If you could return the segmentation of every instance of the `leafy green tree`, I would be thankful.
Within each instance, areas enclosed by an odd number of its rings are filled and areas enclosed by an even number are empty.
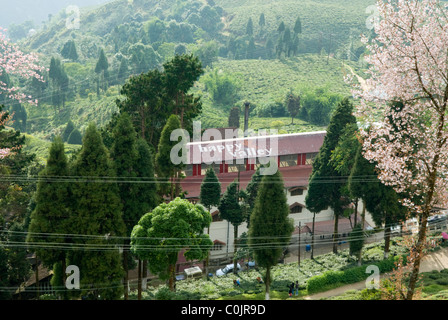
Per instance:
[[[188,93],[195,83],[204,72],[200,61],[198,57],[191,54],[187,55],[177,55],[172,59],[163,65],[164,73],[165,96],[169,107],[173,112],[174,114],[179,115],[181,128],[185,128],[186,122],[190,121],[200,113],[202,106],[200,102],[200,98]]]
[[[182,55],[187,54],[187,48],[182,44],[178,44],[177,46],[176,44],[175,50],[175,54],[178,55]]]
[[[28,230],[27,242],[31,244],[31,247],[45,267],[52,269],[55,263],[60,263],[65,272],[66,262],[66,250],[56,248],[58,243],[61,247],[70,242],[69,236],[65,235],[71,233],[69,221],[71,201],[72,201],[71,195],[70,184],[63,180],[69,175],[67,159],[65,153],[63,140],[57,136],[52,143],[50,148],[46,166],[39,174],[39,180],[35,197],[35,207],[31,214]],[[41,244],[36,247],[35,244]],[[48,242],[49,246],[45,246]]]
[[[291,90],[287,95],[286,99],[285,104],[290,115],[292,120],[291,124],[293,124],[294,118],[295,117],[297,116],[300,110],[300,96],[295,95]]]
[[[339,104],[333,115],[329,125],[327,131],[323,144],[313,164],[313,168],[309,183],[308,192],[305,199],[307,208],[313,213],[317,213],[330,207],[334,213],[333,250],[337,254],[338,224],[338,219],[343,213],[343,207],[348,203],[348,199],[343,196],[343,185],[339,180],[340,174],[330,162],[331,156],[337,146],[344,129],[350,123],[356,123],[356,119],[353,115],[353,105],[348,98],[344,98]],[[332,179],[329,181],[325,180]]]
[[[162,58],[159,54],[154,48],[154,47],[150,45],[146,45],[140,42],[131,45],[128,49],[128,53],[130,56],[130,61],[132,72],[135,75],[148,72],[149,71],[159,67],[162,60]]]
[[[215,61],[217,61],[218,55],[218,44],[217,42],[212,40],[204,43],[200,45],[196,51],[194,51],[194,54],[198,57],[202,64],[203,69],[204,68],[208,67],[212,68]]]
[[[163,280],[169,280],[169,286],[170,290],[174,291],[175,271],[175,265],[177,261],[179,253],[184,250],[183,254],[187,260],[201,260],[206,258],[212,244],[209,236],[203,233],[205,228],[209,226],[211,222],[211,216],[202,205],[195,205],[184,199],[177,198],[169,203],[162,203],[153,210],[144,215],[133,229],[131,237],[131,250],[140,259],[148,260],[148,265],[151,272],[158,275]]]
[[[170,110],[163,105],[164,83],[162,79],[163,75],[159,70],[155,70],[143,73],[138,76],[131,76],[122,88],[120,94],[126,98],[122,100],[117,99],[116,102],[121,112],[127,112],[131,117],[138,134],[148,142],[148,144],[156,149],[160,138],[160,134],[170,114]]]
[[[231,75],[226,73],[220,73],[218,69],[216,69],[210,73],[206,74],[201,80],[205,85],[205,89],[210,93],[212,98],[215,103],[224,106],[233,105],[237,100],[239,96],[240,85],[238,81]]]
[[[271,268],[276,265],[283,252],[283,248],[288,245],[294,228],[292,219],[288,218],[289,214],[289,208],[286,197],[283,180],[281,174],[278,170],[274,175],[264,175],[261,181],[256,200],[255,206],[251,214],[249,232],[249,247],[253,250],[255,259],[258,266],[265,268],[266,272],[264,277],[266,300],[270,299],[270,286],[272,282]]]
[[[83,138],[83,145],[73,165],[72,175],[78,177],[79,181],[72,183],[72,189],[74,202],[71,209],[70,226],[72,234],[87,235],[89,237],[74,237],[73,241],[79,249],[71,250],[69,258],[70,263],[78,266],[81,271],[80,277],[81,293],[92,295],[93,299],[119,299],[123,292],[122,280],[124,275],[121,258],[118,248],[122,243],[121,239],[126,233],[126,228],[122,214],[122,207],[117,184],[109,179],[117,176],[108,152],[94,123],[90,123]],[[98,250],[98,248],[107,248],[107,250]]]
[[[234,273],[238,272],[237,271],[236,264],[237,264],[236,255],[237,249],[238,227],[240,225],[244,222],[246,218],[243,213],[244,213],[240,205],[239,196],[239,191],[238,182],[235,181],[229,184],[219,204],[218,208],[221,218],[226,220],[231,223],[234,229],[234,267]]]

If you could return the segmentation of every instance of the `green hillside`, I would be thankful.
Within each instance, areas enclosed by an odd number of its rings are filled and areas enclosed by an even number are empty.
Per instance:
[[[46,85],[38,87],[33,83],[22,83],[23,88],[40,100],[38,108],[25,105],[28,118],[26,132],[43,139],[49,139],[61,133],[68,121],[72,120],[81,133],[90,120],[103,126],[117,110],[116,102],[121,87],[129,76],[157,68],[174,56],[176,50],[197,54],[205,67],[205,73],[192,91],[202,96],[203,112],[199,118],[205,127],[226,126],[230,108],[241,105],[245,100],[250,101],[252,105],[250,125],[254,129],[261,128],[281,118],[289,118],[286,111],[274,117],[263,116],[259,109],[273,104],[282,105],[289,90],[299,95],[304,87],[313,90],[324,87],[330,93],[345,96],[350,94],[349,88],[342,79],[347,70],[343,65],[349,65],[357,74],[362,74],[362,55],[365,49],[359,41],[361,32],[369,33],[364,23],[369,15],[365,10],[373,1],[357,0],[349,3],[341,0],[305,0],[301,1],[283,0],[272,1],[264,0],[149,0],[117,0],[97,7],[81,8],[79,29],[67,28],[67,17],[64,11],[54,16],[32,36],[21,40],[20,45],[27,50],[37,52],[43,65],[49,68],[51,58],[60,59],[69,81],[67,87],[63,89],[64,103],[56,102],[54,81],[45,73]],[[229,76],[234,93],[224,92],[228,97],[223,102],[214,98],[207,81],[216,72]],[[104,49],[109,65],[108,73],[105,82],[106,88],[99,91],[99,76],[94,72],[100,49]],[[292,32],[292,38],[298,38],[297,47],[287,51],[295,43],[284,40],[285,34],[276,30],[282,21]],[[302,126],[287,127],[285,131],[294,131],[317,127],[302,117]],[[76,58],[69,56],[63,50],[71,43],[76,47]],[[300,35],[293,32],[295,21],[299,16],[302,27]],[[247,34],[247,25],[249,17],[253,20],[253,34]],[[262,13],[265,17],[265,25],[261,28],[258,21]]]

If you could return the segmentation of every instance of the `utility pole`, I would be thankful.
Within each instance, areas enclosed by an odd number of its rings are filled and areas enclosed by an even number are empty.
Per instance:
[[[315,211],[313,214],[312,231],[312,240],[311,255],[311,259],[314,259],[314,243],[315,227],[315,213],[316,215]]]
[[[301,247],[300,249],[301,241],[301,222],[299,222],[299,228],[298,245],[298,267],[300,267],[301,255]]]
[[[249,114],[250,102],[247,101],[243,104],[245,105],[245,109],[244,126],[244,137],[248,136],[247,135],[248,127]]]

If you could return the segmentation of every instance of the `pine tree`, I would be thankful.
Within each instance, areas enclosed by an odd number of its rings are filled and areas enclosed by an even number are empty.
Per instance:
[[[206,172],[205,176],[202,182],[200,192],[200,202],[208,211],[210,213],[212,207],[216,207],[219,205],[221,196],[221,185],[217,176],[213,168],[209,167]],[[208,254],[206,264],[206,275],[208,276],[209,255]],[[208,234],[210,234],[210,230],[208,228]]]
[[[286,27],[285,28],[285,24],[282,20],[277,30],[277,32],[281,33],[284,32]]]
[[[80,247],[85,247],[85,249],[78,249],[71,251],[69,259],[71,264],[77,265],[81,271],[81,293],[92,295],[92,299],[118,299],[123,292],[121,282],[124,274],[118,246],[123,244],[117,239],[126,235],[126,227],[123,220],[118,186],[115,182],[108,180],[116,175],[109,154],[94,123],[90,123],[84,136],[82,148],[74,163],[72,175],[79,177],[80,181],[72,183],[73,196],[75,200],[72,207],[72,214],[70,220],[71,234],[89,235],[86,237],[75,237],[74,242]],[[95,250],[96,248],[108,248],[108,250]],[[94,249],[89,251],[89,247]]]
[[[234,231],[234,268],[233,270],[235,274],[237,271],[236,265],[237,265],[236,255],[237,249],[238,227],[240,225],[244,222],[246,218],[240,205],[239,200],[238,183],[235,181],[229,184],[220,202],[218,207],[219,213],[222,218],[226,220],[233,225]]]
[[[258,23],[261,29],[265,26],[265,25],[266,24],[265,17],[264,13],[261,13],[259,19],[259,23]]]
[[[252,18],[249,18],[246,26],[246,35],[251,36],[249,37],[253,36],[253,23]]]
[[[57,244],[64,244],[69,242],[68,236],[63,235],[71,233],[69,221],[71,200],[70,184],[64,181],[68,175],[68,167],[67,160],[64,149],[64,143],[60,137],[56,137],[52,143],[50,148],[46,166],[39,174],[39,181],[35,197],[35,207],[31,215],[28,231],[27,243],[41,243],[41,246],[36,247],[34,250],[39,258],[45,266],[51,269],[55,263],[60,263],[63,269],[66,264],[66,251],[62,249],[51,249]],[[52,243],[49,247],[45,247],[45,243]],[[43,237],[39,234],[46,234]]]
[[[300,17],[298,17],[295,23],[294,30],[295,34],[301,34],[302,32],[302,25]]]
[[[75,40],[68,40],[64,45],[61,51],[61,55],[66,59],[69,59],[73,61],[77,61],[78,59],[78,55],[75,42],[73,41]]]
[[[206,173],[201,185],[200,194],[200,201],[203,206],[210,212],[211,208],[215,206],[216,208],[219,204],[221,195],[221,185],[217,176],[213,168],[209,167],[206,171]]]
[[[343,206],[347,204],[348,199],[343,196],[342,188],[343,186],[337,178],[341,176],[331,162],[331,156],[338,144],[340,138],[346,128],[347,124],[356,123],[356,119],[353,115],[353,106],[349,99],[345,97],[338,105],[332,117],[322,146],[313,164],[313,170],[310,178],[307,196],[305,197],[306,206],[311,212],[316,213],[331,207],[334,213],[333,252],[337,254],[338,224],[338,219],[343,213]],[[321,183],[322,179],[328,180],[331,176],[331,181],[325,183]]]
[[[173,114],[169,118],[162,131],[155,160],[158,176],[163,177],[170,181],[170,184],[164,186],[165,193],[168,193],[167,186],[170,186],[171,190],[169,192],[171,200],[177,197],[180,192],[177,179],[180,171],[184,166],[186,162],[185,159],[181,159],[180,164],[174,164],[171,158],[171,152],[174,147],[180,143],[180,141],[171,141],[171,133],[175,130],[180,129],[180,122],[178,116]],[[181,142],[186,142],[185,138],[180,137]],[[185,157],[184,151],[180,157]]]
[[[252,176],[246,188],[247,198],[247,203],[249,207],[248,209],[249,211],[249,215],[245,218],[247,218],[247,226],[249,229],[250,225],[250,215],[253,210],[255,206],[257,196],[261,181],[263,176],[260,173],[260,168],[258,168]]]
[[[276,174],[263,176],[258,192],[255,205],[250,218],[249,237],[249,246],[254,252],[254,256],[259,266],[265,268],[266,272],[264,279],[266,290],[266,300],[269,300],[270,286],[272,281],[271,272],[271,268],[276,265],[283,252],[283,248],[287,246],[291,237],[294,227],[292,220],[288,218],[289,214],[289,208],[284,187],[283,179],[280,172],[277,170]]]
[[[104,49],[101,49],[99,53],[99,57],[95,67],[95,73],[97,73],[101,78],[102,88],[105,92],[106,88],[106,80],[108,75],[108,71],[109,65],[107,58],[104,52]]]
[[[74,124],[70,119],[67,123],[65,128],[62,134],[62,140],[65,142],[67,142],[70,135],[75,128]]]
[[[135,189],[137,183],[133,183],[136,176],[135,166],[138,158],[138,152],[136,148],[137,135],[130,118],[127,113],[121,113],[113,130],[113,144],[111,149],[111,153],[118,181],[119,194],[123,208],[123,217],[126,227],[126,236],[129,237],[134,226],[145,212],[140,212],[138,203],[145,199],[139,199]],[[123,251],[123,265],[125,274],[124,283],[124,288],[125,300],[127,300],[128,294],[128,264],[129,260],[128,249],[129,241],[125,240],[125,247]],[[123,178],[124,182],[120,182]]]
[[[69,144],[80,145],[82,144],[82,136],[80,132],[77,128],[74,128],[70,134],[67,140],[68,145]]]

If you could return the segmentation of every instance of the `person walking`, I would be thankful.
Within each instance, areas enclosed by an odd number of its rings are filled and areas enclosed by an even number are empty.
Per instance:
[[[295,289],[295,295],[298,296],[299,289],[299,285],[298,281],[296,281],[294,289]]]
[[[294,282],[292,282],[289,286],[289,295],[291,298],[294,288]]]

